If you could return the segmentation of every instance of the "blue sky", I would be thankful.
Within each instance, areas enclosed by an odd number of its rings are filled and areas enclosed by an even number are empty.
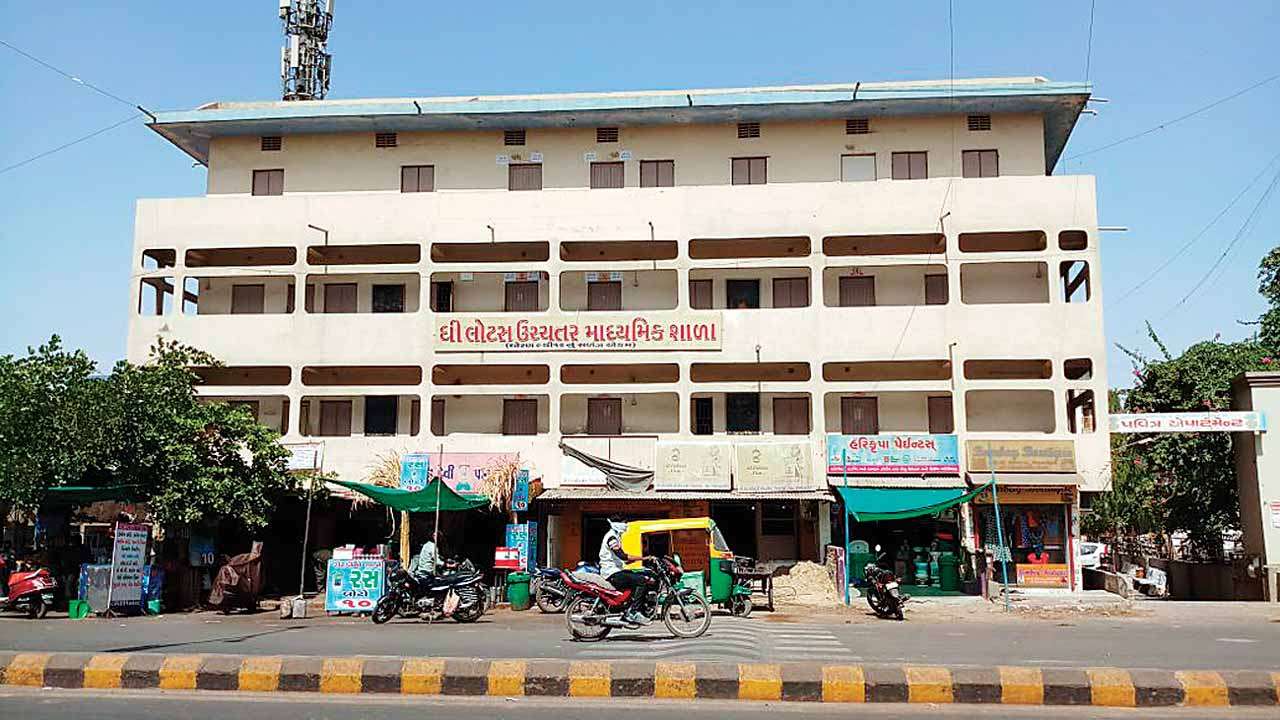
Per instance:
[[[949,63],[948,4],[939,0],[892,3],[790,1],[786,2],[507,3],[340,2],[330,48],[335,55],[332,97],[388,96],[723,86],[947,77]],[[1219,334],[1231,340],[1251,332],[1236,321],[1255,318],[1263,307],[1255,291],[1257,259],[1280,240],[1280,198],[1272,196],[1216,273],[1183,305],[1176,304],[1227,248],[1272,177],[1268,173],[1188,251],[1137,293],[1121,298],[1217,215],[1274,156],[1280,93],[1280,79],[1171,128],[1059,166],[1058,173],[1089,173],[1098,177],[1101,225],[1127,225],[1129,233],[1103,235],[1103,279],[1109,340],[1151,350],[1140,328],[1147,318],[1174,349]],[[0,176],[0,313],[0,353],[19,352],[56,332],[106,366],[123,356],[135,198],[200,195],[205,171],[143,126],[141,119]],[[276,99],[280,29],[272,0],[197,3],[42,2],[10,0],[0,5],[0,37],[113,93],[155,109],[184,109],[215,99]],[[1207,13],[1204,2],[1133,3],[1099,0],[1096,10],[1089,75],[1097,96],[1112,101],[1080,120],[1066,157],[1148,129],[1280,72],[1273,45],[1280,26],[1280,4],[1269,0],[1218,3]],[[956,77],[1039,74],[1058,80],[1084,79],[1090,8],[1089,0],[1052,3],[954,0]],[[128,117],[130,110],[0,46],[0,169]],[[1112,349],[1111,385],[1128,385],[1130,362]]]

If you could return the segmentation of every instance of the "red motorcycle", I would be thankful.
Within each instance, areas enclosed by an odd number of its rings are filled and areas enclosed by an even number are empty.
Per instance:
[[[36,619],[45,618],[54,601],[54,592],[57,587],[57,581],[44,567],[33,570],[16,570],[9,574],[7,585],[8,594],[0,597],[0,610],[18,610],[25,611],[29,618]]]
[[[670,634],[682,638],[698,638],[710,628],[712,610],[705,599],[691,588],[679,587],[677,583],[683,572],[677,563],[668,558],[647,557],[643,561],[644,573],[649,581],[639,590],[644,596],[637,602],[636,611],[650,621],[660,618]],[[631,601],[632,590],[618,590],[601,577],[561,571],[562,582],[574,595],[566,610],[566,624],[571,635],[577,640],[594,641],[603,639],[615,628],[634,628],[623,617]]]

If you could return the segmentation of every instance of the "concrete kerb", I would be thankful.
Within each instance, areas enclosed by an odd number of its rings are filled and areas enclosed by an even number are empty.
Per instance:
[[[0,652],[0,685],[79,689],[191,689],[209,691],[253,691],[501,696],[702,698],[800,702],[828,702],[1084,705],[1126,707],[1189,706],[1280,706],[1280,671],[1182,671],[1110,668],[956,667],[917,665],[827,665],[816,663],[696,663],[608,661],[441,659],[355,656],[337,657]]]

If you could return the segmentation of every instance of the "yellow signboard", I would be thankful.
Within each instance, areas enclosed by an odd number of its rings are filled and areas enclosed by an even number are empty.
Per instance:
[[[1019,585],[1031,587],[1068,588],[1070,584],[1070,572],[1068,564],[1016,564],[1016,580]]]
[[[1075,443],[1070,440],[968,440],[966,444],[967,467],[970,472],[1007,472],[1072,473],[1076,471]],[[988,465],[988,452],[992,460]]]

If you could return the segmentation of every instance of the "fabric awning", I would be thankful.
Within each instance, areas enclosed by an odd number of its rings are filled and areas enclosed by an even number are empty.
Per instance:
[[[41,504],[45,506],[75,506],[86,505],[102,501],[116,501],[127,502],[135,500],[139,495],[139,485],[116,485],[114,486],[63,486],[48,488]]]
[[[1081,484],[1081,476],[1076,473],[1027,473],[995,472],[995,482],[1000,486],[1077,486]],[[987,484],[991,483],[991,473],[968,473],[969,482]]]
[[[434,479],[421,490],[409,491],[363,483],[329,479],[329,482],[360,493],[379,503],[400,511],[409,512],[433,512],[437,510],[437,497],[440,511],[458,511],[483,507],[489,504],[489,500],[482,496],[466,496],[458,494],[446,484],[442,485],[440,479]]]
[[[814,500],[835,502],[834,496],[827,490],[754,492],[722,491],[661,491],[629,492],[616,490],[609,488],[585,488],[554,488],[546,490],[535,499],[539,502],[550,501],[622,500],[642,502],[697,500],[748,501],[757,500]]]
[[[844,487],[836,488],[845,506],[846,512],[859,522],[904,519],[935,514],[953,506],[970,501],[989,486],[985,484],[968,491],[963,488],[878,488]]]

